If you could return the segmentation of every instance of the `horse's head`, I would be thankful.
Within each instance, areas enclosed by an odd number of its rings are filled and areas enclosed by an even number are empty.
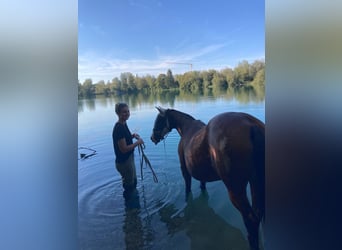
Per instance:
[[[151,138],[152,142],[153,142],[156,144],[160,142],[160,141],[164,139],[165,135],[171,131],[171,129],[169,126],[169,124],[167,114],[167,110],[164,109],[160,107],[156,107],[159,112],[159,113],[155,121],[153,131]]]

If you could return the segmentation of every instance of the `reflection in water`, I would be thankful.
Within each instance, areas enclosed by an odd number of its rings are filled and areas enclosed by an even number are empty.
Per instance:
[[[233,88],[229,88],[227,93],[231,96],[236,98],[240,103],[244,103],[245,104],[251,102],[251,101],[256,102],[260,102],[264,100],[264,88],[263,86],[259,86],[255,87],[251,85],[247,85],[249,86],[242,86]]]
[[[172,236],[178,232],[184,231],[190,240],[191,249],[195,250],[202,249],[231,249],[248,250],[248,242],[240,230],[228,224],[224,219],[217,215],[213,209],[208,204],[208,194],[205,190],[198,198],[194,199],[190,196],[186,207],[182,211],[175,215],[177,211],[173,204],[166,206],[159,210],[159,212],[161,219],[167,225],[168,233]]]
[[[124,219],[123,231],[125,234],[125,239],[126,249],[128,250],[143,249],[144,244],[143,233],[143,227],[140,216],[139,215],[139,210],[137,209],[126,209],[125,220]]]
[[[140,216],[140,204],[139,195],[136,189],[133,194],[129,197],[125,199],[125,216],[123,228],[123,232],[125,233],[125,241],[127,250],[134,249],[142,249],[144,245],[144,237],[143,239],[144,232],[142,222]]]
[[[123,195],[125,200],[125,206],[126,210],[140,209],[140,203],[139,194],[137,189],[136,189],[132,191],[131,192],[129,196]]]
[[[118,102],[126,102],[131,108],[135,108],[141,105],[150,104],[152,105],[158,102],[163,105],[173,108],[177,98],[177,101],[196,102],[200,102],[205,97],[216,98],[221,97],[227,100],[237,100],[239,103],[260,102],[264,101],[265,95],[264,87],[249,85],[248,86],[232,87],[226,89],[214,88],[196,92],[175,90],[171,91],[163,91],[155,93],[150,93],[142,92],[138,93],[124,94],[117,96],[106,97],[100,96],[96,98],[86,99],[82,99],[79,101],[78,112],[83,112],[84,108],[84,104],[90,111],[95,111],[95,100],[100,99],[96,104],[100,105],[104,107],[113,106]]]
[[[106,98],[100,98],[98,102],[96,103],[102,106],[100,107],[107,107],[108,105],[108,99]]]
[[[148,213],[144,219],[141,215],[142,213],[139,194],[137,189],[135,189],[132,195],[125,199],[125,216],[123,228],[123,232],[125,233],[125,238],[126,250],[130,250],[145,249],[150,247],[147,247],[153,243],[154,237],[153,238],[154,233],[151,222],[151,217]],[[144,204],[144,208],[146,208],[146,204]],[[144,198],[144,203],[146,202]]]
[[[80,113],[84,111],[83,102],[83,100],[79,100],[78,103],[78,113]]]
[[[96,106],[95,103],[95,99],[93,98],[89,99],[86,99],[85,102],[86,107],[90,110],[95,110]]]
[[[78,101],[78,113],[83,112],[85,107],[89,110],[91,111],[95,111],[95,106],[96,108],[95,101],[97,99],[93,98],[88,98],[90,99],[82,99]]]

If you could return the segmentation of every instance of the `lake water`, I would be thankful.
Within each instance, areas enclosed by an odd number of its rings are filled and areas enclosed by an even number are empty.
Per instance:
[[[249,92],[243,93],[234,93],[229,92],[209,95],[187,95],[180,93],[165,93],[161,95],[143,95],[88,99],[79,100],[78,123],[78,146],[96,150],[96,154],[86,159],[80,159],[80,153],[89,154],[93,152],[86,149],[79,149],[78,172],[78,205],[79,249],[181,249],[234,249],[239,250],[248,249],[248,243],[246,237],[246,231],[240,214],[230,202],[225,185],[220,181],[207,183],[207,194],[201,194],[198,180],[192,179],[192,200],[185,202],[185,185],[180,169],[177,151],[177,147],[180,137],[174,129],[164,141],[155,146],[150,139],[155,119],[158,113],[154,106],[159,106],[176,109],[189,114],[206,123],[217,114],[228,111],[246,112],[255,116],[265,122],[265,103],[264,98]],[[123,190],[120,177],[115,167],[112,140],[112,132],[113,126],[117,119],[114,109],[115,103],[124,101],[129,104],[131,115],[127,123],[131,131],[139,133],[146,145],[145,151],[159,180],[156,184],[149,169],[144,166],[143,171],[143,180],[141,180],[139,154],[137,148],[135,152],[135,160],[138,178],[137,188],[139,196],[134,200],[134,204],[125,204],[122,194]]]

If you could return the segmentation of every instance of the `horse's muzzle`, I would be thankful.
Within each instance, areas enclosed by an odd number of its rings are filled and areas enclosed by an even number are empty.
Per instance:
[[[156,146],[157,144],[160,140],[156,140],[152,134],[151,139],[151,140]]]

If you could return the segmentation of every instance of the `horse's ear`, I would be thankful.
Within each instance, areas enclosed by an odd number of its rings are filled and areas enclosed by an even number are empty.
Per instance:
[[[166,112],[166,109],[163,108],[159,106],[155,108],[160,112],[160,113],[163,117],[164,116]]]

